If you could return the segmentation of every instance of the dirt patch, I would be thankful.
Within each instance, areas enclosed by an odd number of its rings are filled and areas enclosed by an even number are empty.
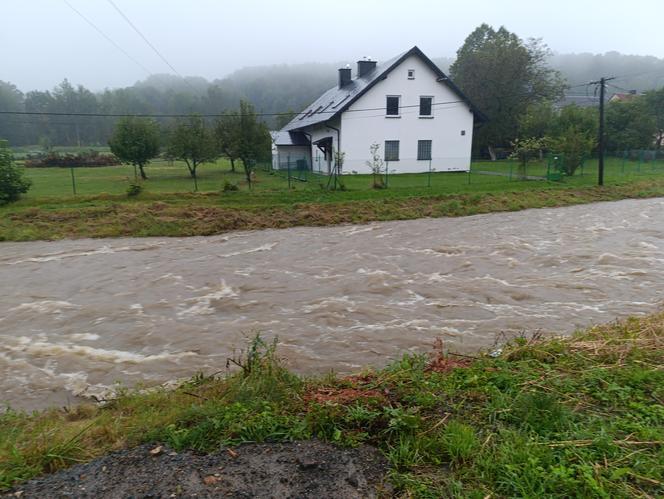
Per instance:
[[[266,498],[281,497],[318,498],[327,497],[342,498],[379,497],[389,495],[389,489],[385,483],[386,461],[376,449],[365,446],[354,449],[343,449],[314,440],[300,442],[277,444],[248,444],[206,455],[199,455],[189,452],[177,453],[165,447],[154,445],[144,445],[133,449],[116,452],[88,463],[28,481],[2,497],[41,498],[48,497],[85,498],[108,498],[129,497],[138,498],[197,497]]]

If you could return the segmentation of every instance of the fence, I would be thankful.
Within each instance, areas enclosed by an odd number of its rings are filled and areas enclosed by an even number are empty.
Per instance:
[[[361,170],[353,170],[351,165],[343,164],[341,175],[327,175],[327,162],[322,167],[322,161],[309,166],[308,162],[284,160],[278,163],[261,163],[256,166],[256,177],[252,187],[255,192],[269,191],[339,189],[358,191],[376,188],[408,189],[415,193],[437,192],[446,193],[482,190],[525,189],[548,182],[582,186],[596,185],[598,175],[596,158],[584,160],[572,176],[567,173],[563,155],[553,155],[522,165],[513,160],[475,160],[464,168],[457,158],[434,157],[430,160],[419,160],[415,158],[402,158],[382,164],[374,176],[367,165]],[[109,166],[103,167],[59,168],[26,168],[26,175],[34,182],[27,197],[44,197],[81,195],[124,194],[136,177],[132,166]],[[191,177],[183,162],[152,161],[145,169],[149,180],[142,184],[148,192],[159,193],[220,192],[227,183],[237,185],[242,191],[247,189],[244,171],[239,161],[235,172],[231,171],[230,161],[224,159],[212,164],[204,164],[198,167],[197,180]],[[607,156],[605,163],[605,182],[637,179],[649,176],[664,176],[664,153],[660,151],[616,151]]]

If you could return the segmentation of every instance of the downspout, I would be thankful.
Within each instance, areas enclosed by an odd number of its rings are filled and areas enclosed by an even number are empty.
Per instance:
[[[326,127],[333,130],[337,132],[337,151],[340,152],[341,150],[340,134],[340,130],[326,123]],[[335,166],[338,170],[337,160],[334,157],[335,162]],[[337,170],[337,174],[340,174],[339,170],[338,172]]]

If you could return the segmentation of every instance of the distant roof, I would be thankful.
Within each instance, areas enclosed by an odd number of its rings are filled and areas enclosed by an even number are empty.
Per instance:
[[[416,55],[431,68],[438,77],[438,81],[447,85],[462,101],[466,102],[479,121],[486,121],[485,117],[435,63],[430,60],[416,45],[411,49],[389,60],[377,65],[373,70],[361,77],[357,77],[342,87],[335,86],[324,93],[319,98],[300,113],[280,131],[282,132],[299,129],[327,121],[335,117],[347,109],[353,103],[407,58],[412,55]]]
[[[599,97],[591,94],[586,95],[582,94],[577,95],[571,94],[567,94],[560,100],[555,103],[555,108],[560,108],[565,107],[571,105],[575,105],[581,107],[593,107],[598,105],[599,101]]]
[[[613,102],[620,101],[627,101],[637,97],[637,95],[636,91],[631,91],[633,92],[625,93],[614,93],[609,100]]]

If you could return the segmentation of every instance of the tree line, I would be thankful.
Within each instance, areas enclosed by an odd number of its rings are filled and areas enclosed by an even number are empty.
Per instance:
[[[522,123],[526,116],[541,111],[543,118],[561,114],[559,103],[564,94],[592,92],[592,88],[577,87],[578,83],[593,80],[602,75],[628,74],[618,82],[623,88],[642,90],[664,86],[664,60],[646,56],[626,56],[614,52],[601,55],[585,54],[554,55],[540,40],[525,40],[503,27],[496,29],[483,23],[469,35],[454,59],[435,59],[489,119],[474,134],[475,156],[496,156],[502,149],[510,149],[514,140],[527,138]],[[278,128],[291,118],[290,111],[296,112],[304,108],[335,83],[336,69],[343,63],[324,63],[245,68],[224,79],[210,82],[198,77],[181,78],[169,75],[154,75],[129,87],[95,92],[65,80],[52,90],[23,92],[10,83],[0,81],[0,110],[45,113],[150,114],[176,114],[180,115],[218,113],[237,109],[240,101],[250,101],[268,128]],[[0,136],[14,145],[101,145],[106,144],[120,118],[110,117],[56,116],[40,115],[24,116],[4,115],[0,117]],[[650,92],[648,97],[609,105],[607,112],[609,147],[622,148],[646,147],[653,123],[661,129],[661,109],[653,115],[651,102],[658,99]],[[158,119],[161,129],[172,128],[174,120]],[[287,112],[279,116],[265,116]],[[654,146],[661,146],[661,139]]]
[[[514,153],[523,160],[533,151],[549,150],[566,155],[573,164],[571,171],[577,166],[582,157],[591,155],[595,151],[598,125],[597,109],[593,107],[559,106],[568,84],[562,74],[547,64],[551,56],[549,49],[538,39],[523,40],[503,27],[496,29],[483,23],[467,37],[450,69],[451,78],[486,116],[486,121],[476,131],[473,144],[475,156],[488,156],[495,160],[505,150]],[[623,100],[608,103],[606,117],[607,148],[615,151],[633,149],[661,149],[664,129],[664,87],[638,95],[629,95]]]

